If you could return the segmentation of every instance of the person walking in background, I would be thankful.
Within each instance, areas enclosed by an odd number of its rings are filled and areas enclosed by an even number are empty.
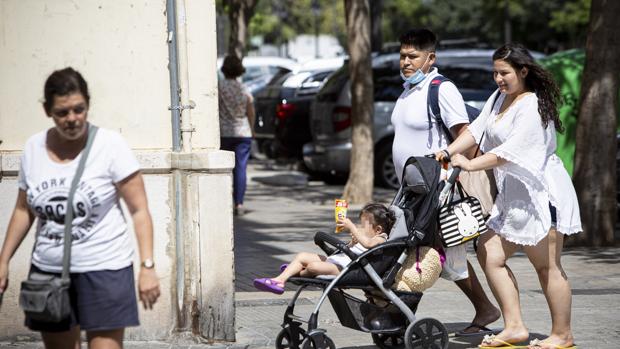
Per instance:
[[[413,29],[400,36],[400,64],[401,76],[404,81],[404,90],[395,105],[391,118],[395,133],[392,151],[394,164],[397,176],[401,180],[403,168],[407,159],[411,156],[423,156],[437,151],[448,146],[448,137],[440,126],[433,118],[429,119],[427,108],[428,91],[431,80],[439,74],[438,69],[433,67],[437,40],[435,34],[427,29]],[[471,302],[475,310],[475,315],[469,326],[457,332],[456,336],[473,336],[493,333],[486,326],[500,318],[500,311],[489,301],[471,265],[467,259],[466,244],[445,249],[446,259],[441,277],[455,282]],[[463,98],[454,84],[449,81],[440,84],[438,96],[443,123],[455,136],[465,131],[469,121]]]
[[[233,173],[233,186],[234,214],[240,215],[246,212],[243,206],[246,187],[246,173],[251,147],[251,142],[254,135],[254,127],[255,113],[252,96],[242,83],[236,79],[246,72],[240,59],[235,56],[225,56],[221,70],[225,78],[218,82],[218,96],[220,128],[221,150],[235,151],[235,165]]]
[[[139,164],[128,146],[119,134],[110,130],[100,129],[94,141],[75,195],[75,217],[72,222],[72,235],[70,273],[70,295],[71,317],[57,323],[42,322],[26,317],[26,326],[35,331],[40,331],[46,348],[80,348],[80,330],[85,330],[89,348],[100,349],[122,348],[125,327],[139,325],[133,266],[133,250],[119,200],[124,199],[132,218],[142,263],[140,268],[138,284],[139,296],[145,308],[150,309],[160,296],[159,281],[154,268],[153,255],[153,227]],[[64,219],[69,189],[88,137],[90,124],[87,120],[90,98],[86,82],[80,73],[70,67],[52,73],[45,82],[43,107],[47,116],[53,120],[55,126],[34,135],[26,142],[20,165],[17,201],[9,223],[0,255],[0,294],[7,290],[9,278],[9,262],[37,217],[36,240],[33,251],[31,270],[39,274],[60,274],[62,270],[64,235]]]
[[[556,132],[563,130],[557,108],[559,91],[550,74],[538,65],[526,48],[519,44],[507,44],[496,50],[493,56],[494,77],[499,89],[487,102],[480,116],[444,151],[435,154],[438,159],[450,157],[453,165],[468,171],[494,168],[498,194],[487,224],[490,231],[481,236],[478,249],[478,257],[503,314],[506,329],[495,336],[486,337],[480,347],[502,347],[527,340],[529,332],[522,320],[518,287],[515,277],[506,266],[507,259],[520,249],[524,251],[536,271],[550,309],[552,322],[551,334],[545,340],[533,340],[528,348],[574,348],[571,326],[571,288],[561,264],[561,256],[564,235],[570,235],[582,231],[576,192],[562,162],[556,154]],[[459,154],[478,143],[485,155],[470,160]],[[497,102],[493,103],[498,92]]]

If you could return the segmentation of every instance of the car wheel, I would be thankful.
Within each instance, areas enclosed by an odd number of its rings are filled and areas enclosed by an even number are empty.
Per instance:
[[[400,184],[394,167],[392,155],[392,142],[381,142],[378,146],[375,156],[375,175],[377,184],[383,187],[395,189],[399,188]]]

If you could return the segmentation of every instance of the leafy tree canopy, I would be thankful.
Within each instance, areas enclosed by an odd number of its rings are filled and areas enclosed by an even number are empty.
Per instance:
[[[575,47],[583,47],[585,40],[585,32],[588,24],[591,0],[455,0],[370,0],[383,2],[382,26],[383,42],[396,42],[401,33],[412,27],[427,27],[435,31],[441,39],[475,39],[483,46],[496,47],[504,43],[506,24],[511,29],[512,41],[521,42],[531,49],[548,53]],[[336,0],[260,0],[251,19],[249,30],[250,36],[263,36],[263,42],[277,45],[285,43],[299,34],[315,34],[315,15],[319,18],[319,33],[335,35],[344,48],[346,46],[344,2]],[[216,0],[219,15],[223,15],[226,10],[226,0]]]

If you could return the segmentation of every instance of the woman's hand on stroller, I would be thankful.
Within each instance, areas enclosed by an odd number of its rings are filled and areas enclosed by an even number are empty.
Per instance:
[[[460,154],[456,154],[452,156],[451,157],[451,162],[453,167],[460,167],[462,170],[469,171],[471,170],[471,161],[464,156]]]
[[[448,151],[444,149],[439,151],[434,154],[433,153],[435,160],[436,160],[441,163],[447,163],[451,161],[451,157],[449,152]]]

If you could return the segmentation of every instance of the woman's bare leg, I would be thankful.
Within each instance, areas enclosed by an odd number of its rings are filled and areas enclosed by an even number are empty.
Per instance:
[[[80,326],[74,326],[71,330],[62,332],[40,332],[46,349],[66,349],[70,348],[79,349],[81,348],[80,335]]]
[[[87,331],[87,338],[89,346],[89,349],[122,349],[123,346],[124,328],[119,329],[102,331]]]
[[[491,289],[495,297],[499,304],[504,320],[505,329],[497,335],[497,338],[510,343],[517,343],[529,339],[529,333],[523,322],[521,314],[518,285],[515,278],[511,271],[506,264],[507,259],[511,256],[519,249],[518,245],[508,242],[491,230],[481,236],[478,247],[478,257],[480,264],[484,271]],[[496,341],[491,343],[485,342],[484,346],[501,346],[504,345]]]
[[[523,249],[535,268],[544,293],[551,312],[552,324],[551,334],[544,342],[553,343],[548,346],[541,344],[542,348],[556,348],[556,344],[565,347],[569,347],[573,345],[573,338],[571,328],[571,311],[572,297],[570,285],[561,264],[561,254],[563,246],[563,235],[552,228],[546,238],[541,241],[535,246],[528,246]]]

